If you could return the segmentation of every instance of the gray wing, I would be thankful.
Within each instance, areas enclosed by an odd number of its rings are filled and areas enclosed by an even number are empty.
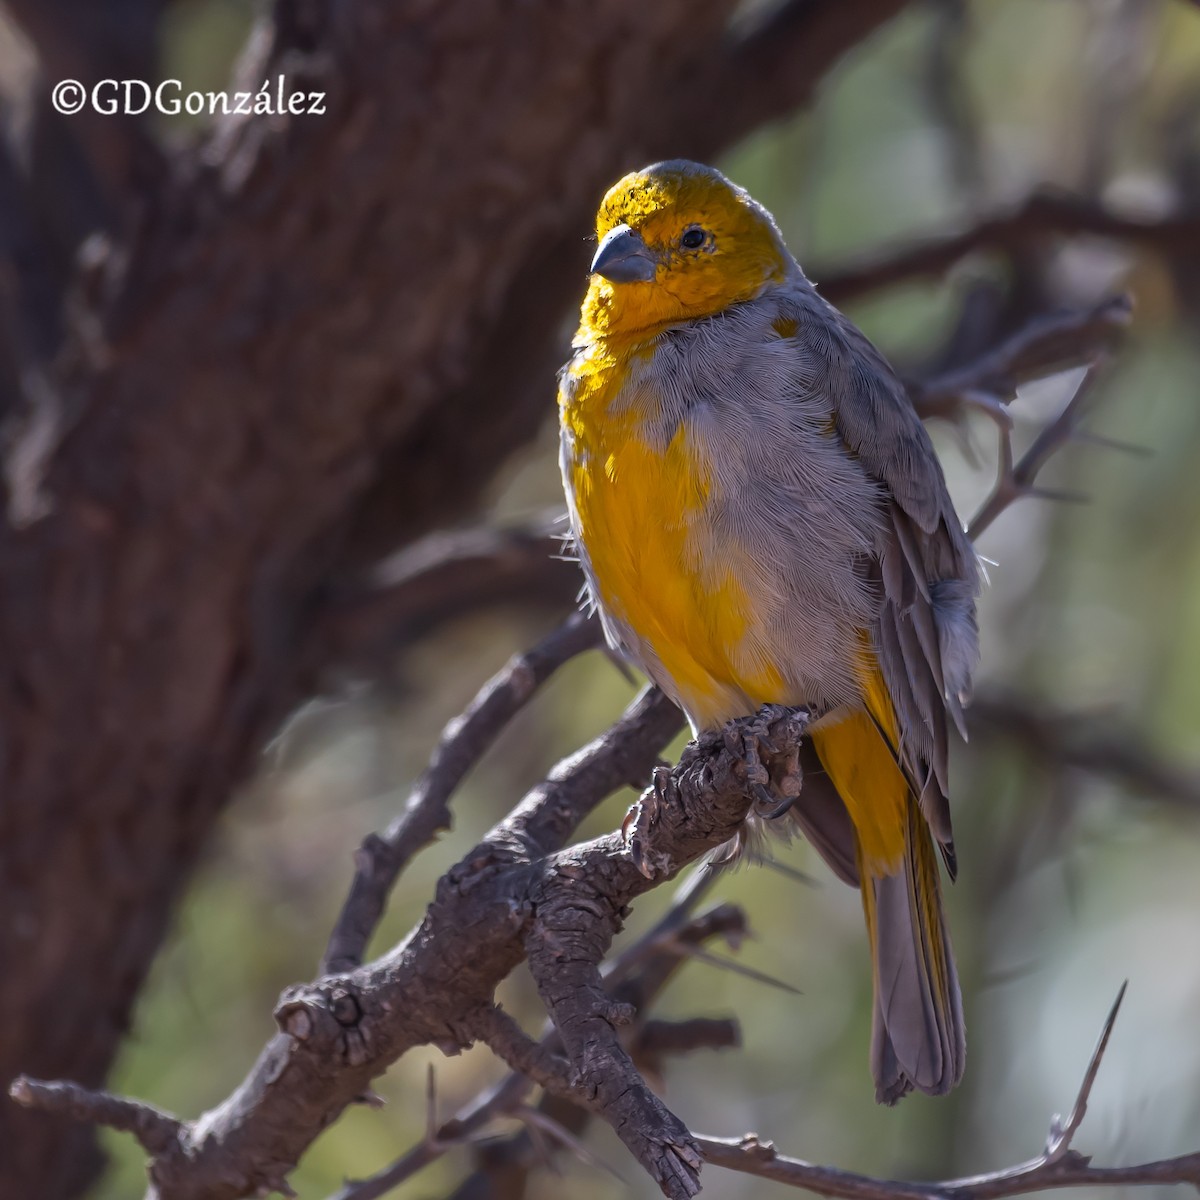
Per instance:
[[[900,760],[920,798],[921,808],[954,873],[949,807],[947,713],[966,737],[962,713],[979,650],[974,603],[981,583],[978,559],[956,516],[933,445],[901,382],[867,337],[809,287],[788,299],[795,305],[796,339],[813,365],[814,382],[831,398],[835,431],[870,476],[884,485],[889,496],[888,519],[877,562],[869,566],[882,596],[874,637],[884,677],[899,716],[902,733]]]

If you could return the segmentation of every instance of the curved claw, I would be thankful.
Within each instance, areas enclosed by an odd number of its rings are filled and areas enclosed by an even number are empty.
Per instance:
[[[767,820],[774,820],[786,814],[795,804],[797,797],[793,795],[777,796],[761,785],[755,785],[753,789],[755,796],[753,811],[757,817]]]

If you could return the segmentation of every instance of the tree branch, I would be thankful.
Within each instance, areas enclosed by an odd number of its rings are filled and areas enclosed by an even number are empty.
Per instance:
[[[81,1087],[69,1082],[44,1082],[20,1075],[8,1088],[9,1097],[24,1108],[38,1110],[77,1121],[106,1127],[132,1134],[149,1155],[153,1156],[170,1151],[183,1133],[183,1124],[177,1118],[147,1103]]]
[[[652,862],[661,881],[734,835],[746,812],[745,755],[716,740],[690,746],[676,770],[643,797],[636,826],[645,852],[634,858],[618,832],[564,851],[557,848],[600,800],[629,777],[645,777],[659,750],[681,723],[677,708],[651,688],[635,702],[620,723],[561,766],[444,878],[422,924],[391,953],[370,967],[285,991],[275,1015],[282,1032],[268,1044],[250,1076],[222,1105],[182,1129],[174,1144],[155,1155],[149,1169],[160,1200],[230,1200],[262,1186],[277,1187],[302,1150],[348,1104],[365,1093],[371,1077],[417,1043],[462,1044],[472,1017],[516,963],[527,953],[583,1086],[608,1119],[618,1121],[627,1112],[643,1123],[618,1129],[675,1198],[693,1194],[698,1161],[679,1122],[638,1082],[631,1061],[625,1073],[633,1092],[618,1096],[595,1070],[581,1027],[631,1012],[631,1005],[606,1001],[597,1008],[570,1008],[550,977],[565,978],[554,947],[575,948],[576,967],[597,982],[594,964],[618,927],[627,904],[654,884],[638,865]],[[607,1045],[610,1061],[628,1057],[618,1044]]]
[[[344,973],[360,965],[368,942],[384,912],[388,895],[405,866],[442,831],[450,828],[451,818],[448,801],[463,779],[517,713],[528,703],[540,686],[565,662],[600,643],[600,623],[578,613],[529,651],[514,657],[480,692],[464,712],[447,726],[426,770],[414,788],[403,813],[380,835],[368,835],[355,855],[356,873],[323,956],[320,975]]]
[[[557,872],[571,870],[588,849],[597,864],[626,857],[619,836],[546,858],[530,857],[531,831],[563,839],[605,796],[631,778],[645,778],[665,743],[681,725],[678,709],[652,689],[641,696],[615,726],[563,764],[443,879],[422,923],[385,958],[350,974],[287,990],[275,1013],[281,1032],[266,1046],[247,1079],[217,1108],[184,1127],[175,1145],[154,1157],[149,1170],[160,1200],[233,1200],[263,1186],[275,1188],[309,1143],[348,1105],[367,1092],[370,1079],[407,1050],[418,1044],[459,1045],[461,1024],[491,997],[492,990],[523,956],[525,932],[536,906],[535,885],[552,893]],[[640,892],[649,882],[634,869],[617,875]],[[619,891],[609,901],[612,920],[631,896]]]
[[[1200,773],[1167,763],[1151,746],[1139,740],[1123,723],[1112,722],[1111,729],[1098,713],[1055,711],[1030,699],[1001,691],[986,691],[974,697],[967,714],[972,734],[1012,739],[1036,759],[1059,768],[1075,769],[1114,779],[1134,793],[1154,797],[1193,813],[1200,812]]]
[[[970,407],[981,408],[995,416],[998,408],[1014,400],[1018,386],[1067,368],[1091,363],[1113,348],[1128,326],[1133,312],[1132,299],[1126,293],[1110,297],[1089,309],[1036,316],[1002,343],[964,365],[908,385],[910,396],[922,419],[958,420]]]
[[[784,764],[802,726],[798,714],[762,715],[689,745],[674,770],[660,770],[627,822],[627,829],[568,849],[560,848],[598,800],[627,778],[645,774],[662,744],[679,727],[679,712],[653,689],[643,694],[614,728],[558,768],[444,878],[422,924],[379,963],[286,992],[276,1013],[281,1030],[242,1087],[217,1109],[187,1126],[157,1113],[150,1174],[161,1200],[230,1200],[258,1187],[286,1187],[285,1174],[302,1148],[393,1059],[415,1044],[459,1045],[482,1038],[519,1071],[479,1106],[470,1127],[446,1123],[383,1175],[346,1190],[344,1200],[381,1195],[498,1112],[515,1112],[533,1081],[558,1100],[603,1116],[671,1198],[696,1194],[700,1159],[856,1200],[979,1200],[1076,1182],[1193,1181],[1197,1155],[1137,1168],[1094,1169],[1070,1149],[1117,1008],[1112,1013],[1069,1120],[1055,1127],[1049,1149],[1036,1161],[993,1175],[926,1186],[873,1180],[780,1157],[756,1140],[695,1139],[651,1091],[617,1031],[643,1011],[644,999],[625,999],[623,973],[635,969],[655,989],[676,966],[682,904],[605,979],[598,968],[631,900],[736,834],[752,799],[742,725],[750,727]],[[536,1043],[491,1004],[492,989],[524,955],[567,1055],[561,1060],[554,1040]],[[649,1046],[721,1044],[735,1032],[722,1022],[642,1031]],[[696,939],[741,926],[719,909],[683,927]],[[88,1119],[105,1110],[103,1101],[67,1110]],[[128,1128],[138,1109],[128,1101],[113,1101]]]
[[[995,520],[1017,500],[1028,497],[1067,500],[1079,497],[1035,486],[1037,476],[1053,455],[1075,435],[1091,400],[1100,370],[1104,364],[1102,360],[1089,367],[1068,401],[1053,420],[1043,428],[1019,460],[1014,463],[1011,426],[998,424],[1000,448],[996,483],[992,492],[968,523],[967,534],[974,543]]]
[[[1072,1149],[1072,1141],[1081,1124],[1095,1079],[1126,989],[1123,984],[1110,1011],[1086,1071],[1071,1113],[1064,1124],[1055,1115],[1045,1150],[1034,1159],[1011,1168],[975,1176],[932,1183],[909,1183],[868,1177],[779,1155],[773,1146],[751,1134],[741,1139],[696,1138],[707,1162],[819,1194],[849,1200],[991,1200],[1033,1192],[1088,1185],[1109,1186],[1187,1183],[1200,1188],[1200,1152],[1129,1167],[1093,1167],[1089,1158]]]
[[[703,1049],[716,1050],[739,1047],[741,1043],[741,1032],[738,1024],[734,1019],[697,1017],[679,1020],[652,1019],[644,1022],[630,1043],[630,1055],[639,1070],[661,1084],[667,1058]]]
[[[605,981],[614,999],[644,1013],[680,967],[680,958],[669,949],[677,943],[696,944],[711,938],[745,932],[745,914],[733,905],[721,905],[697,917],[689,917],[695,906],[711,886],[715,874],[701,868],[679,887],[667,912],[605,971]],[[528,1076],[516,1070],[474,1099],[439,1129],[434,1140],[427,1137],[387,1168],[366,1179],[350,1182],[330,1200],[375,1200],[417,1173],[453,1144],[477,1136],[494,1118],[506,1115],[522,1104],[534,1084]],[[511,1166],[513,1157],[522,1157],[529,1146],[528,1133],[517,1134],[506,1151],[487,1150],[476,1176],[470,1177],[459,1191],[468,1196],[479,1174],[487,1177],[497,1165]],[[567,1090],[565,1073],[555,1082],[553,1070],[545,1075],[553,1098],[572,1107],[586,1118],[592,1110],[578,1107],[585,1102],[581,1094]],[[561,1039],[552,1027],[537,1046],[540,1059],[561,1054]]]
[[[839,305],[871,291],[914,279],[940,275],[975,250],[1007,253],[1051,238],[1091,236],[1129,243],[1167,254],[1193,254],[1200,251],[1200,214],[1185,213],[1154,219],[1124,215],[1084,198],[1052,190],[1032,194],[1022,205],[1010,211],[987,217],[949,236],[912,239],[896,249],[887,249],[864,256],[860,261],[822,272],[816,268],[811,272],[823,296]]]
[[[1069,1155],[1059,1161],[1021,1167],[1011,1176],[1005,1173],[926,1184],[916,1184],[863,1176],[780,1155],[772,1145],[749,1135],[741,1139],[725,1139],[697,1136],[696,1141],[708,1163],[823,1195],[852,1200],[987,1200],[1030,1193],[1091,1185],[1108,1187],[1167,1184],[1200,1185],[1200,1152],[1128,1167],[1093,1167],[1084,1156]]]

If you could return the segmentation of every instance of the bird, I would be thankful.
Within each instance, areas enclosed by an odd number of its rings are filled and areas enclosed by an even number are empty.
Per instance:
[[[840,879],[860,888],[872,960],[873,1008],[870,1061],[877,1101],[890,1105],[912,1090],[944,1095],[961,1080],[966,1055],[961,993],[944,910],[938,850],[952,880],[957,870],[948,798],[948,723],[965,735],[963,713],[979,651],[976,611],[980,562],[954,509],[934,447],[900,379],[862,331],[820,295],[789,251],[771,213],[713,167],[676,158],[633,171],[611,186],[597,210],[595,252],[570,358],[559,372],[560,462],[573,541],[609,647],[644,672],[681,707],[697,737],[771,706],[806,709],[812,715],[800,753],[804,780],[789,815]]]

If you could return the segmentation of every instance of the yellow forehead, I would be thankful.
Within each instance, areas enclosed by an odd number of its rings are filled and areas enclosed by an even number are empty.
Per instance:
[[[713,232],[769,228],[770,221],[764,212],[747,194],[714,169],[685,161],[678,160],[659,164],[629,174],[617,182],[605,196],[597,215],[597,237],[601,238],[617,225],[626,224],[637,230],[649,245],[670,240],[688,225],[698,224]]]

